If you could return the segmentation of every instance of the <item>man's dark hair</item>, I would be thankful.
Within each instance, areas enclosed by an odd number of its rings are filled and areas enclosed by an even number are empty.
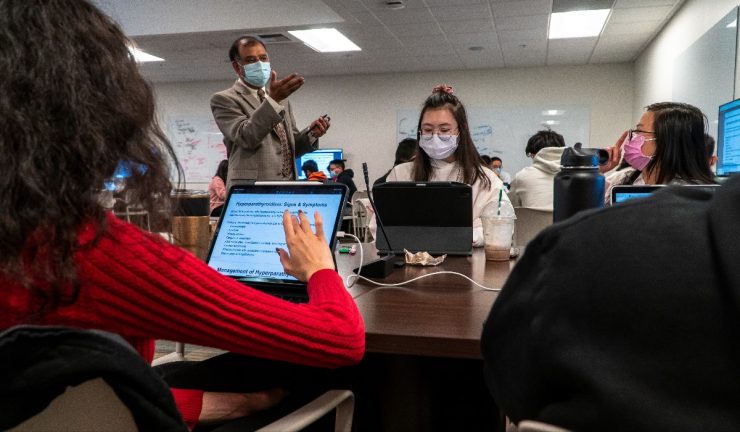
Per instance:
[[[563,136],[558,133],[551,130],[540,130],[529,139],[525,148],[525,154],[528,156],[536,155],[541,149],[549,147],[565,147],[565,142]]]
[[[488,166],[491,164],[492,160],[490,156],[486,155],[481,155],[481,158],[486,166]]]
[[[303,171],[307,171],[310,173],[319,171],[317,162],[313,160],[307,160],[302,164],[301,168]]]
[[[406,138],[399,142],[395,153],[395,157],[394,166],[402,163],[409,162],[416,154],[418,150],[419,146],[417,140],[412,138]]]
[[[337,159],[330,161],[328,167],[327,165],[327,170],[329,170],[329,168],[332,164],[333,165],[340,167],[343,171],[345,168],[345,161],[341,159]]]
[[[232,62],[240,59],[239,54],[239,46],[243,44],[250,46],[256,44],[260,44],[266,49],[264,42],[258,37],[249,35],[242,35],[233,42],[229,50],[229,58]]]
[[[499,162],[503,163],[501,158],[495,156],[491,158],[491,163],[495,161],[499,161]]]

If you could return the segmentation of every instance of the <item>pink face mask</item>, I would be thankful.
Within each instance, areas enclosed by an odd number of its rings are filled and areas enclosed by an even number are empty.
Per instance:
[[[629,165],[641,172],[648,164],[652,160],[652,156],[647,156],[642,153],[642,148],[646,140],[645,137],[639,134],[634,134],[631,140],[625,139],[625,143],[623,144],[624,154],[624,158]]]

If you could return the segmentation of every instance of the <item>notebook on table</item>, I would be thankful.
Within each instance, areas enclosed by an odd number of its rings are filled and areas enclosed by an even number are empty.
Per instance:
[[[296,302],[308,302],[307,285],[284,272],[275,248],[287,249],[283,224],[283,213],[286,208],[296,217],[299,209],[303,211],[311,223],[312,231],[315,231],[314,212],[318,211],[322,217],[324,234],[331,250],[334,250],[337,230],[341,223],[343,208],[348,190],[344,184],[325,184],[310,182],[257,182],[253,184],[234,184],[230,189],[215,231],[207,259],[208,265],[224,275],[269,294]]]
[[[376,245],[380,254],[390,253],[402,254],[404,249],[414,252],[424,251],[434,254],[471,255],[473,235],[472,220],[472,189],[469,185],[453,182],[389,182],[373,187],[373,196],[377,212],[384,226],[389,241],[387,242],[379,227],[376,234]]]

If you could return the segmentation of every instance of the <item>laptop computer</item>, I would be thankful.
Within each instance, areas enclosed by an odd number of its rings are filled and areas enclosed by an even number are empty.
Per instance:
[[[612,188],[611,193],[612,203],[613,205],[634,199],[647,197],[660,190],[668,186],[665,185],[640,185],[636,186],[632,185],[617,185]],[[677,185],[681,187],[701,189],[709,191],[713,191],[721,185]]]
[[[307,284],[285,273],[276,250],[277,246],[287,250],[283,222],[283,213],[286,208],[296,216],[299,209],[305,212],[314,230],[314,210],[322,215],[324,233],[330,248],[334,250],[337,230],[341,223],[343,208],[348,190],[344,184],[324,184],[312,182],[257,182],[252,184],[238,184],[231,186],[207,256],[208,265],[224,275],[267,293],[295,302],[308,302]]]
[[[377,212],[384,226],[389,242],[387,242],[378,226],[376,244],[379,254],[389,253],[402,254],[405,248],[411,252],[426,251],[432,254],[471,255],[473,234],[472,223],[472,189],[469,185],[453,182],[388,182],[374,187],[372,192]]]

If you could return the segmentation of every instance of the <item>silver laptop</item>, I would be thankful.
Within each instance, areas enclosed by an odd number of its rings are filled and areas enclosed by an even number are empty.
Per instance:
[[[334,250],[337,230],[342,220],[342,212],[348,190],[346,186],[338,183],[328,184],[309,182],[257,182],[253,184],[238,184],[231,187],[212,241],[207,260],[208,265],[224,275],[267,293],[295,302],[308,302],[306,284],[285,273],[276,250],[277,246],[287,250],[283,221],[283,211],[288,208],[292,214],[297,215],[299,208],[306,214],[314,230],[314,212],[318,211],[322,216],[324,232],[330,248]]]

